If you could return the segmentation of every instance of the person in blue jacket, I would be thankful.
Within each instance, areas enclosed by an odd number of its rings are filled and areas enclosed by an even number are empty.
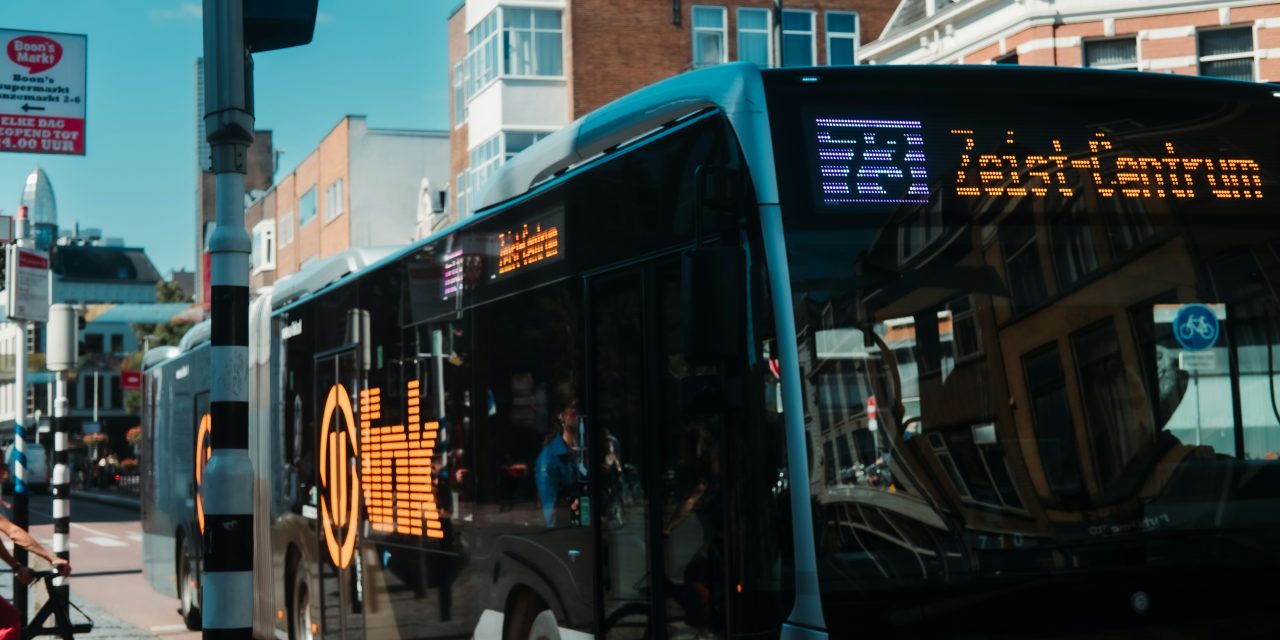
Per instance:
[[[576,517],[579,512],[578,484],[585,479],[582,473],[578,428],[579,424],[578,401],[570,383],[562,383],[552,390],[551,405],[553,424],[535,464],[535,480],[544,521],[547,527],[556,527],[556,509],[558,501],[568,501],[570,509]]]

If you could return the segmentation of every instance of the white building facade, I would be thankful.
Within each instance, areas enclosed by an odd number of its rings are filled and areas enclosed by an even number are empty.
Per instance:
[[[1140,0],[902,0],[879,39],[862,48],[859,59],[869,64],[1012,64],[1109,68],[1210,76],[1249,81],[1270,82],[1280,80],[1280,3],[1272,1]]]

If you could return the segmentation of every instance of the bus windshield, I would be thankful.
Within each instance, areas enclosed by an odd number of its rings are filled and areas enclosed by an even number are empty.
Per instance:
[[[1186,566],[1245,568],[1280,556],[1280,304],[1280,152],[1280,94],[1268,87],[1131,73],[901,68],[774,75],[768,86],[811,445],[813,499],[823,515],[820,547],[836,570],[823,576],[865,588],[970,583],[1017,577]]]

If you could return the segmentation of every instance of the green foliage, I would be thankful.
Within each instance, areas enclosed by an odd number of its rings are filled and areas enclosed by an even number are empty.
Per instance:
[[[159,281],[156,286],[156,302],[161,303],[192,302],[191,298],[185,294],[180,285],[175,280]]]

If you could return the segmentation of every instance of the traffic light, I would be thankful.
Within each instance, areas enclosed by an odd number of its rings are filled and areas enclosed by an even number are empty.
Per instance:
[[[249,52],[254,53],[298,46],[310,43],[313,37],[314,27],[317,12],[318,0],[243,0],[244,45]]]

